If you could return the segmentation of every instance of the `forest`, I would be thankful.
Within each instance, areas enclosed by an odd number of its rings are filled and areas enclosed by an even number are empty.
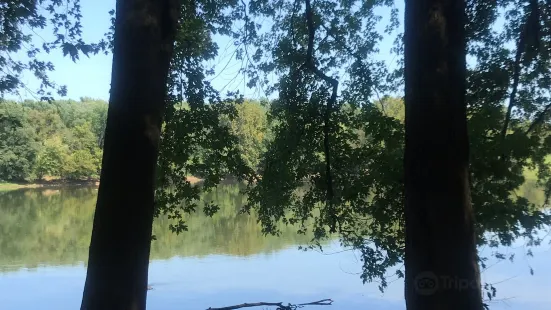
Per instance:
[[[551,194],[551,94],[551,7],[547,0],[410,0],[402,1],[268,0],[116,0],[104,38],[90,41],[83,35],[79,0],[44,0],[45,9],[34,1],[10,1],[0,6],[2,20],[0,94],[13,94],[26,87],[20,75],[31,72],[38,80],[40,102],[2,102],[2,154],[0,169],[5,180],[33,180],[48,177],[101,179],[93,219],[81,309],[146,309],[149,258],[154,241],[154,218],[166,217],[169,230],[181,235],[191,232],[191,217],[199,211],[210,217],[227,210],[213,200],[201,200],[229,177],[239,181],[246,199],[236,212],[254,218],[262,234],[278,236],[290,225],[301,235],[308,236],[310,248],[320,248],[336,235],[341,245],[360,254],[362,282],[377,282],[382,293],[393,275],[404,281],[404,301],[407,310],[485,310],[497,293],[492,283],[483,283],[480,275],[489,260],[478,251],[486,246],[494,259],[516,259],[499,249],[523,241],[528,255],[544,241],[551,219],[547,203]],[[54,97],[65,96],[67,89],[48,78],[56,68],[39,57],[57,49],[78,64],[80,58],[104,54],[113,55],[108,110],[105,103],[56,101]],[[261,93],[268,99],[256,102],[212,82],[221,69],[212,64],[224,48],[217,43],[224,36],[229,42],[244,85]],[[35,46],[29,30],[50,29],[52,39]],[[28,62],[16,61],[3,55],[27,50]],[[435,287],[428,291],[421,286],[428,272]],[[446,285],[449,278],[469,284],[464,287]],[[190,183],[188,175],[202,178],[201,186]],[[381,54],[390,52],[391,58],[381,59]],[[387,271],[402,265],[391,276]],[[382,47],[388,37],[392,43]]]
[[[35,101],[27,100],[20,102],[0,100],[0,135],[2,143],[0,147],[0,181],[11,182],[30,182],[44,180],[99,180],[104,136],[108,105],[105,101],[82,97],[79,101],[68,100],[46,101]],[[221,119],[239,140],[239,150],[246,163],[252,167],[258,167],[262,153],[267,142],[265,139],[268,132],[266,102],[248,100],[236,106],[237,117],[231,120],[226,117]]]
[[[103,135],[107,113],[107,103],[89,98],[82,98],[80,102],[74,101],[39,102],[27,100],[19,103],[8,101],[0,101],[0,135],[1,139],[0,154],[0,180],[7,181],[31,181],[54,178],[69,179],[98,179],[101,166]]]

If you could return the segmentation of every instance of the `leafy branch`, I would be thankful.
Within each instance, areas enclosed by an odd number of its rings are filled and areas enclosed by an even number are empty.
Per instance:
[[[313,13],[310,0],[305,0],[306,6],[306,11],[305,13],[307,21],[308,33],[308,41],[306,65],[317,76],[332,86],[332,93],[330,98],[328,101],[324,116],[324,151],[326,166],[326,181],[327,191],[326,200],[329,206],[329,210],[332,211],[332,203],[334,196],[333,185],[331,171],[330,135],[330,122],[332,110],[336,103],[337,93],[339,84],[337,80],[326,75],[320,69],[316,67],[313,57],[313,45],[315,34],[315,29],[313,19]],[[335,226],[334,220],[332,220],[331,230],[334,232]]]
[[[543,121],[546,114],[549,110],[551,107],[551,103],[547,105],[544,108],[537,116],[531,124],[525,133],[527,135],[532,131]]]
[[[530,0],[530,13],[525,24],[522,26],[517,45],[517,49],[514,62],[513,83],[508,106],[503,127],[501,132],[502,140],[504,140],[506,135],[511,118],[512,110],[515,105],[515,99],[519,84],[521,67],[520,63],[523,55],[526,51],[527,44],[531,39],[537,50],[539,38],[539,10],[537,0]]]

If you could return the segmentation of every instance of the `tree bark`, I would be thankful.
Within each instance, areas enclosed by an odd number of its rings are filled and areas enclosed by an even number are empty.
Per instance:
[[[117,0],[111,89],[105,138],[101,178],[90,246],[87,274],[81,309],[90,310],[130,309],[141,310],[146,308],[147,281],[154,206],[154,183],[161,124],[167,89],[167,80],[178,18],[179,6],[177,0]]]
[[[406,116],[405,169],[406,219],[405,286],[406,305],[408,310],[460,310],[479,310],[483,308],[468,177],[469,147],[467,127],[465,94],[466,90],[466,70],[465,5],[464,0],[405,0],[405,94]]]

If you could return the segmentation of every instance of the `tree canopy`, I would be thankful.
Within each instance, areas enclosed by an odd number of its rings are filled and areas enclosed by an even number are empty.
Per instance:
[[[403,117],[397,100],[392,104],[385,95],[392,95],[401,89],[403,78],[403,47],[398,25],[398,8],[392,1],[305,1],[282,1],[252,1],[234,6],[244,12],[241,32],[233,34],[238,46],[238,55],[249,62],[244,68],[251,86],[260,86],[268,93],[277,97],[269,103],[268,119],[273,136],[263,155],[260,178],[250,177],[247,210],[255,209],[266,233],[277,233],[276,223],[301,223],[313,217],[314,227],[301,227],[314,231],[313,245],[337,232],[343,244],[360,250],[364,264],[363,281],[380,280],[384,289],[388,268],[399,264],[403,258]],[[526,238],[529,246],[540,244],[537,231],[549,223],[549,217],[542,207],[518,194],[527,173],[537,174],[538,185],[548,189],[549,169],[547,160],[549,153],[549,69],[549,12],[543,2],[531,1],[467,1],[467,42],[468,46],[467,113],[471,152],[470,178],[478,244],[490,246],[507,245],[519,238]],[[396,68],[376,58],[382,36],[396,35],[393,52],[399,60]],[[170,208],[175,218],[184,218],[180,211],[195,210],[182,203],[183,209]],[[174,197],[173,206],[186,199],[185,191]],[[379,31],[377,25],[382,18],[387,24],[386,32]],[[162,151],[167,162],[178,153]],[[387,6],[388,15],[380,16],[377,12]],[[164,143],[171,144],[173,136],[167,134]],[[221,175],[217,169],[211,175],[217,180]],[[537,29],[537,41],[533,35],[528,29]],[[188,188],[188,194],[192,189],[178,184],[175,188]],[[481,257],[482,268],[487,258]],[[267,76],[277,76],[275,82]]]
[[[45,178],[80,179],[92,178],[97,179],[99,175],[101,164],[103,133],[106,119],[107,103],[103,101],[84,98],[79,101],[70,101],[37,102],[28,100],[20,103],[5,101],[0,101],[0,116],[2,120],[1,134],[6,137],[0,147],[0,171],[0,179],[7,181],[32,181]]]

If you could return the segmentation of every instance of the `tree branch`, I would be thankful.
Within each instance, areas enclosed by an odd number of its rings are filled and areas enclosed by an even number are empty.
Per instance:
[[[537,127],[544,119],[545,114],[548,112],[551,107],[551,103],[547,105],[546,105],[543,111],[542,110],[534,120],[525,133],[527,135]]]
[[[511,118],[512,110],[515,105],[515,99],[518,88],[521,68],[520,64],[522,57],[525,52],[529,39],[536,48],[536,53],[539,46],[539,9],[537,0],[530,0],[530,13],[522,28],[517,45],[517,49],[515,57],[512,90],[509,99],[509,103],[504,123],[501,134],[502,140],[504,140],[506,135]]]
[[[272,306],[279,307],[276,309],[283,310],[292,310],[306,306],[313,305],[327,306],[332,305],[333,299],[324,299],[322,300],[316,301],[308,303],[299,304],[293,305],[295,304],[289,304],[286,306],[281,302],[268,302],[246,303],[226,307],[216,308],[209,307],[207,310],[232,310],[236,309],[253,307],[264,306]]]
[[[218,308],[214,308],[210,307],[206,310],[230,310],[244,308],[252,307],[265,306],[276,306],[280,307],[284,305],[283,304],[282,302],[277,303],[263,302],[259,302],[255,303],[245,303],[237,305],[225,307]]]
[[[302,307],[308,305],[332,305],[333,300],[331,299],[325,299],[317,301],[314,302],[299,304],[296,306]]]
[[[358,53],[353,52],[351,48],[345,44],[342,39],[337,37],[333,34],[331,34],[331,32],[329,28],[323,24],[320,26],[323,27],[326,32],[328,36],[332,37],[337,43],[342,45],[342,46],[346,51],[349,55],[357,59],[361,66],[363,67],[364,65],[361,60],[363,59],[357,54]],[[376,86],[372,84],[372,88],[374,91],[380,104],[381,108],[382,111],[385,116],[387,115],[383,103],[382,99]]]
[[[329,211],[333,214],[333,200],[334,196],[332,175],[331,168],[330,135],[331,124],[330,126],[331,113],[336,102],[338,89],[338,80],[328,76],[316,67],[314,56],[314,50],[315,28],[313,16],[313,12],[311,4],[311,0],[305,0],[305,14],[308,32],[308,39],[306,57],[305,62],[300,65],[297,70],[292,73],[291,80],[294,80],[303,69],[307,69],[313,72],[315,76],[321,79],[327,83],[332,87],[332,92],[331,96],[327,102],[327,106],[324,115],[324,125],[323,129],[324,133],[324,153],[326,165],[326,184],[327,190],[326,197],[326,201]],[[335,219],[331,218],[332,223],[330,226],[330,231],[335,233]]]
[[[516,93],[517,93],[520,75],[520,62],[525,48],[526,32],[527,24],[525,24],[521,33],[517,44],[517,48],[514,65],[513,82],[512,89],[509,98],[509,102],[507,110],[503,127],[501,133],[502,140],[504,140],[507,132],[511,117],[513,106],[514,108]]]
[[[326,200],[329,205],[331,211],[332,207],[332,203],[334,196],[331,168],[330,137],[330,131],[331,127],[330,124],[331,114],[333,107],[336,103],[338,87],[338,80],[328,76],[316,67],[313,57],[314,48],[313,50],[315,34],[315,28],[313,18],[313,13],[311,5],[311,0],[305,0],[306,8],[305,12],[308,31],[308,39],[307,56],[305,64],[315,75],[323,80],[332,87],[332,92],[331,96],[327,102],[326,110],[324,116],[324,152],[326,164],[326,181],[327,191]],[[334,233],[335,225],[334,220],[332,220],[333,223],[329,229]]]

